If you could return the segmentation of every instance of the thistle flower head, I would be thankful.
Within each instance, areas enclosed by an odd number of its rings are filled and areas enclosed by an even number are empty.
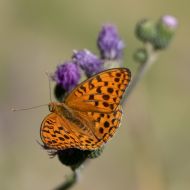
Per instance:
[[[109,24],[107,24],[103,26],[99,34],[97,42],[99,50],[100,50],[101,57],[104,59],[120,59],[122,55],[123,51],[124,45],[123,41],[121,40],[118,34],[117,28],[113,25]]]
[[[80,79],[80,72],[79,68],[75,63],[71,61],[64,62],[66,63],[57,66],[57,71],[56,69],[55,73],[53,77],[53,80],[55,80],[57,84],[63,87],[66,91],[70,91],[72,88],[76,86]]]
[[[101,71],[102,69],[103,71],[103,61],[101,60],[95,55],[94,54],[87,50],[81,50],[79,51],[74,51],[73,57],[73,61],[80,66],[83,71],[84,69],[84,71],[87,76],[88,77],[92,76],[92,75],[97,73]]]
[[[171,29],[176,29],[178,25],[178,21],[174,16],[168,15],[166,15],[162,17],[161,20],[161,21],[163,24]]]

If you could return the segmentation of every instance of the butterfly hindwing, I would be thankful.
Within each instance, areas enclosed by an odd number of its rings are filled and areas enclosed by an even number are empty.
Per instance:
[[[61,150],[69,148],[76,148],[84,150],[91,150],[101,146],[103,143],[93,135],[92,131],[89,131],[89,128],[87,128],[88,132],[83,128],[83,129],[80,128],[70,121],[62,117],[55,113],[52,113],[47,116],[46,116],[41,125],[41,130],[40,128],[41,134],[41,138],[46,148],[51,149],[57,150]]]
[[[78,145],[78,139],[74,136],[72,135],[70,130],[68,127],[67,123],[63,121],[62,117],[61,117],[55,113],[52,113],[47,116],[46,116],[41,125],[41,138],[45,145],[51,149],[62,149],[71,148]]]

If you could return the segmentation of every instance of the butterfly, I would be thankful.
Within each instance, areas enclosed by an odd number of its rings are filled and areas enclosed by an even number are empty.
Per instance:
[[[49,103],[49,109],[51,113],[45,117],[41,125],[40,132],[41,139],[46,149],[57,150],[62,150],[71,148],[75,148],[83,150],[94,150],[99,148],[105,143],[113,136],[120,124],[122,115],[122,110],[120,102],[125,91],[130,81],[131,77],[131,73],[129,69],[125,68],[113,68],[99,73],[86,80],[74,88],[65,99],[62,103],[54,102]]]

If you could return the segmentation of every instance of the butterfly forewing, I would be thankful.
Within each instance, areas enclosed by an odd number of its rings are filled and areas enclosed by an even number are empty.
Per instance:
[[[116,69],[112,69],[104,71],[94,76],[80,84],[72,91],[66,99],[65,102],[68,106],[76,110],[84,111],[88,111],[101,112],[107,113],[111,112],[115,110],[119,104],[123,94],[125,90],[128,85],[131,78],[131,74],[129,70],[125,68],[114,68]]]

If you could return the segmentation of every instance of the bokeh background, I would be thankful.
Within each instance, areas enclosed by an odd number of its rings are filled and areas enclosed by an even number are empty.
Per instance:
[[[123,114],[127,119],[127,126],[122,125],[112,140],[108,143],[102,156],[88,163],[83,169],[80,182],[72,189],[111,190],[119,189],[134,190],[186,190],[190,188],[190,70],[190,42],[189,38],[190,32],[189,12],[190,2],[186,0],[159,1],[151,0],[120,0],[116,1],[102,0],[93,1],[83,0],[78,1],[68,0],[1,0],[0,5],[0,190],[15,190],[52,189],[64,181],[66,175],[71,173],[70,169],[62,165],[56,158],[50,160],[47,154],[35,141],[40,141],[39,132],[41,121],[48,112],[48,108],[44,107],[37,109],[19,112],[11,112],[11,107],[29,107],[49,102],[49,92],[48,81],[44,71],[53,72],[58,64],[70,59],[73,49],[80,49],[87,48],[98,54],[96,43],[97,34],[103,24],[109,22],[117,25],[120,35],[127,45],[125,52],[125,65],[135,73],[137,66],[134,62],[132,56],[134,50],[142,45],[135,37],[134,30],[136,22],[143,18],[157,19],[164,14],[171,14],[179,19],[180,24],[175,37],[169,48],[161,53],[158,60],[152,67],[128,99],[127,112]]]

